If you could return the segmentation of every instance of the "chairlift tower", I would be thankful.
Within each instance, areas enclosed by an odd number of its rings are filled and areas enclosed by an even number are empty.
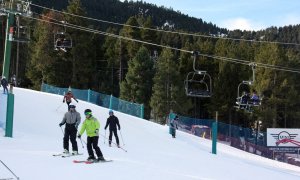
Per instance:
[[[1,0],[0,3],[0,14],[7,17],[6,27],[5,36],[5,47],[4,54],[3,71],[2,76],[5,76],[8,80],[9,78],[9,72],[11,53],[11,45],[12,41],[19,41],[14,37],[16,28],[13,25],[15,20],[15,16],[31,16],[32,14],[31,10],[30,9],[30,2],[27,0]]]

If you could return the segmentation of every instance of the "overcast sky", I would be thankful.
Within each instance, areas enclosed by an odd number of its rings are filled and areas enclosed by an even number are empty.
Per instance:
[[[155,4],[158,6],[172,7],[176,12],[178,10],[184,14],[188,14],[190,16],[198,18],[202,18],[204,21],[213,23],[220,27],[227,28],[231,30],[235,29],[250,30],[258,30],[266,28],[272,26],[278,26],[293,25],[300,24],[300,0],[144,0],[144,2]]]

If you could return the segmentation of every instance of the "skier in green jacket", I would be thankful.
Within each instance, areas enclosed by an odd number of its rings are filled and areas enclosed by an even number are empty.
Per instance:
[[[94,117],[92,116],[92,112],[90,109],[86,109],[84,112],[86,118],[82,125],[81,129],[79,133],[78,138],[81,138],[81,136],[86,130],[87,138],[87,148],[89,156],[87,160],[90,161],[97,161],[95,160],[101,161],[105,161],[105,160],[101,151],[98,145],[99,136],[99,132],[100,124],[98,120]],[[94,154],[93,149],[94,149],[97,155],[98,159],[95,158]]]

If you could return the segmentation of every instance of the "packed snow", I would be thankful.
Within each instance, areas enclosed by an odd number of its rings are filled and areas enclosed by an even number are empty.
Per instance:
[[[254,179],[291,180],[300,180],[300,168],[295,166],[264,158],[218,143],[217,148],[217,155],[211,154],[211,141],[182,132],[178,132],[174,140],[168,132],[168,127],[157,124],[115,111],[115,115],[119,118],[122,131],[118,131],[121,144],[126,151],[116,147],[108,147],[108,141],[103,137],[108,137],[108,132],[105,132],[104,127],[108,114],[108,109],[104,108],[79,100],[76,109],[81,115],[83,121],[85,117],[83,113],[86,108],[93,110],[93,115],[100,121],[101,127],[99,142],[99,146],[105,158],[114,162],[90,164],[75,164],[72,160],[84,160],[88,157],[85,143],[77,139],[79,150],[84,155],[65,158],[51,156],[63,151],[63,136],[62,129],[58,126],[67,110],[67,105],[62,103],[63,96],[55,95],[26,89],[14,88],[15,100],[13,139],[4,137],[4,131],[0,129],[0,159],[22,180],[60,180],[64,179],[83,180],[109,179],[114,180],[250,180]],[[11,178],[17,179],[0,163],[0,179]],[[86,141],[86,135],[81,138]]]

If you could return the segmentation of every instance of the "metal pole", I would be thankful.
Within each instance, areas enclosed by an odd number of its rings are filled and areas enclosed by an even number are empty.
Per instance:
[[[18,80],[19,63],[19,41],[17,41],[17,50],[16,65],[16,77],[15,75],[16,81]],[[17,18],[17,36],[19,40],[20,34],[20,21],[19,23],[20,19],[18,15]],[[16,83],[13,85],[17,86],[17,82]]]
[[[6,118],[6,122],[5,137],[12,137],[13,135],[13,123],[14,107],[14,94],[10,93],[8,93],[7,104]]]
[[[218,111],[216,111],[216,123],[215,121],[212,125],[212,152],[213,154],[217,154],[217,135],[218,119]]]
[[[16,180],[19,180],[19,177],[15,175],[11,169],[9,167],[8,169],[8,165],[7,167],[4,162],[1,160],[0,161],[13,175],[18,179]]]
[[[9,39],[9,34],[11,25],[14,23],[14,14],[9,13],[8,12],[7,17],[5,40],[5,45],[4,56],[3,67],[3,71],[2,76],[5,76],[7,80],[8,78],[9,80],[9,69],[10,65],[11,51],[11,46],[12,42]]]

